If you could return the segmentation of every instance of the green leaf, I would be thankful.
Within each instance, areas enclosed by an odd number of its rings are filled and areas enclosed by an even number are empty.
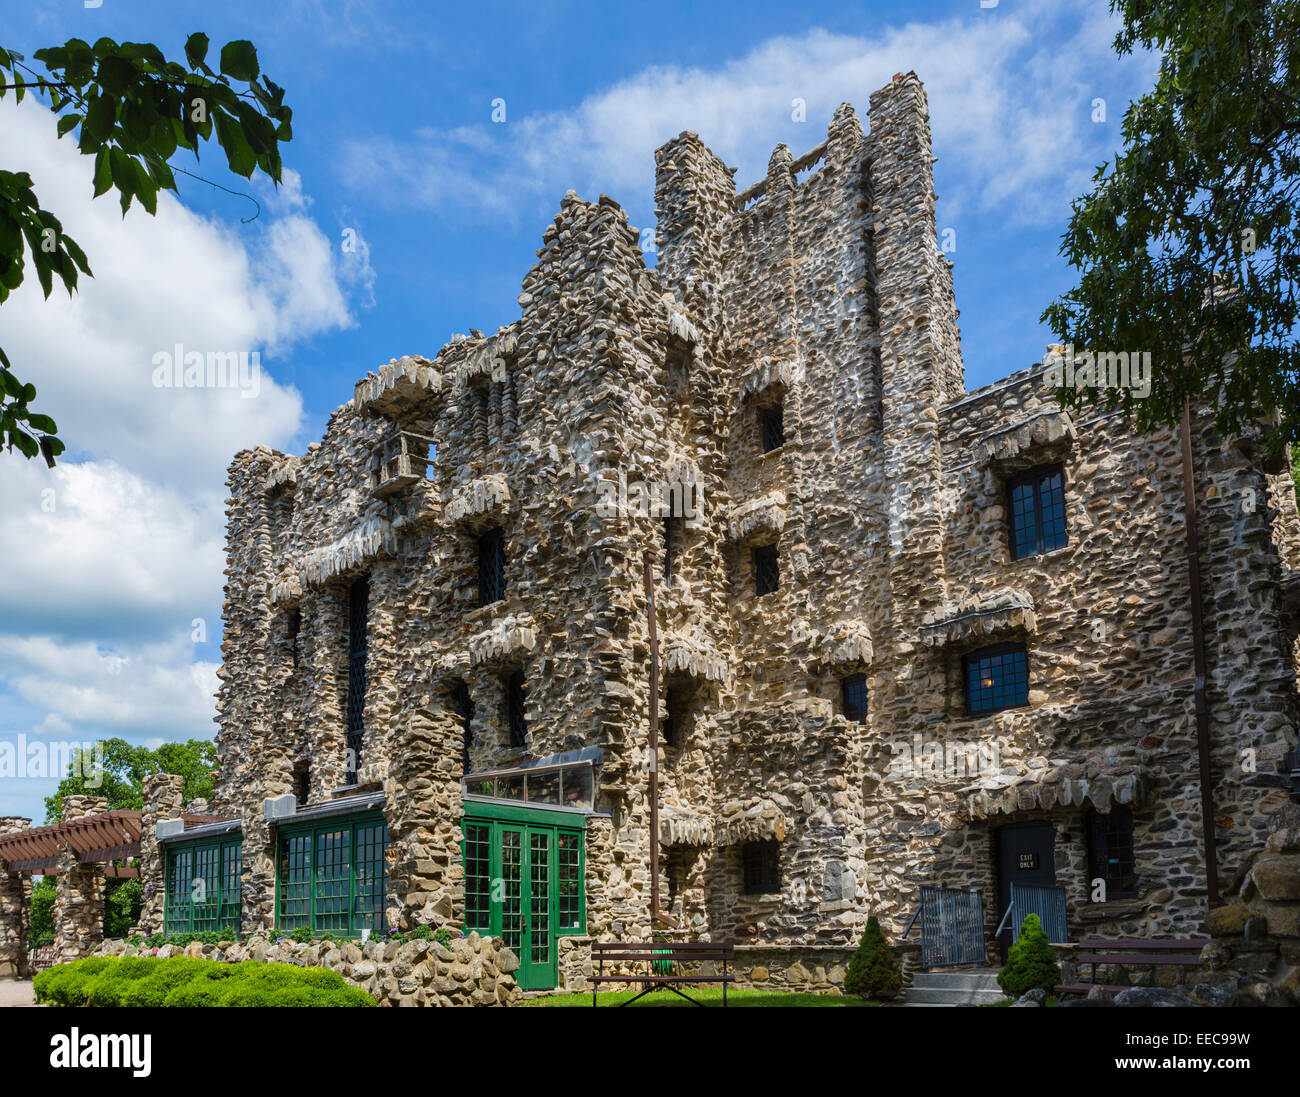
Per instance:
[[[259,71],[256,50],[252,43],[246,40],[236,40],[228,43],[221,49],[220,72],[235,79],[250,82],[257,78]]]
[[[57,128],[57,133],[60,138],[64,136],[78,125],[82,119],[80,115],[76,114],[64,115],[59,121]]]
[[[96,158],[94,178],[94,197],[98,197],[107,192],[112,187],[111,146],[103,145],[99,148]]]
[[[187,62],[191,68],[198,69],[205,60],[209,46],[209,39],[207,35],[199,31],[190,35],[185,44],[184,48]]]

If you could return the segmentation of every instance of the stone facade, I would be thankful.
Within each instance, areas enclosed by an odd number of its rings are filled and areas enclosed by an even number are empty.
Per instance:
[[[141,852],[139,860],[141,871],[142,909],[136,930],[146,936],[163,931],[165,874],[162,849],[158,841],[157,823],[181,817],[183,804],[183,776],[168,774],[154,774],[145,777],[143,789],[143,809],[141,817]]]
[[[220,962],[239,963],[247,960],[329,968],[371,995],[382,1006],[502,1006],[516,1003],[523,997],[512,974],[518,968],[518,960],[499,939],[481,938],[476,932],[444,944],[425,940],[354,943],[299,943],[286,939],[275,940],[253,935],[241,942],[193,943],[184,947],[167,945],[154,949],[133,946],[121,941],[107,941],[96,950],[98,955],[121,956],[152,955],[164,959],[177,954]]]
[[[71,846],[64,845],[59,848],[57,871],[57,885],[53,913],[55,930],[54,953],[58,961],[78,959],[92,954],[104,938],[104,875],[101,863],[81,863]],[[86,795],[71,795],[64,798],[62,819],[69,822],[107,810],[106,798]]]
[[[919,80],[908,73],[871,96],[869,132],[846,103],[835,112],[825,143],[798,159],[778,145],[764,180],[738,195],[731,170],[689,132],[656,151],[657,267],[649,269],[618,203],[566,194],[519,293],[520,317],[493,334],[458,335],[432,357],[403,356],[364,378],[303,456],[245,450],[231,464],[216,813],[243,817],[245,931],[273,925],[274,852],[263,800],[308,788],[312,801],[386,786],[394,923],[460,924],[465,900],[457,849],[463,733],[471,772],[498,771],[590,749],[599,752],[584,881],[587,937],[644,939],[649,933],[648,630],[642,567],[653,561],[664,710],[670,696],[673,734],[658,756],[664,904],[686,935],[810,953],[789,985],[827,986],[872,912],[898,937],[925,882],[981,889],[990,934],[999,916],[998,830],[1010,823],[1045,823],[1074,932],[1195,933],[1208,913],[1179,434],[1137,434],[1117,415],[1061,413],[1042,363],[966,392],[950,265],[937,247],[928,106]],[[1290,478],[1265,474],[1250,440],[1222,438],[1199,412],[1191,434],[1206,628],[1213,847],[1224,888],[1233,886],[1285,800],[1276,765],[1296,737],[1294,636],[1285,596],[1300,550],[1300,525]],[[1011,559],[1006,483],[1020,470],[1056,462],[1063,468],[1067,544],[1043,555]],[[966,714],[961,656],[1004,639],[1028,648],[1028,705],[986,715]],[[1086,833],[1088,813],[1131,812],[1138,895],[1094,902]],[[358,760],[347,755],[349,587],[368,581],[363,737]],[[505,597],[480,606],[479,536],[494,529],[504,536]],[[780,870],[768,891],[746,886],[745,847],[776,842]],[[561,938],[561,983],[578,986],[590,968],[578,937]],[[862,722],[843,711],[842,680],[865,674],[871,703]],[[523,672],[527,735],[511,741],[508,678]],[[777,589],[758,595],[755,570],[775,547]],[[467,730],[454,716],[459,695],[474,705]]]
[[[27,960],[31,882],[30,877],[19,873],[0,872],[0,979],[19,978],[27,974]],[[24,831],[30,828],[30,820],[22,817],[0,817],[0,835]]]

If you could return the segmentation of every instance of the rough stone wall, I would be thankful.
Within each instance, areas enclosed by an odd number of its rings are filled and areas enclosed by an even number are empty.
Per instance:
[[[737,196],[732,170],[688,132],[656,151],[657,269],[648,271],[618,203],[566,194],[522,285],[519,317],[492,335],[457,335],[432,358],[405,356],[366,376],[302,457],[246,450],[231,465],[218,809],[244,813],[246,926],[270,926],[274,878],[262,798],[287,792],[307,766],[312,799],[326,799],[344,783],[348,585],[366,575],[371,587],[362,787],[390,779],[389,821],[400,838],[392,879],[412,921],[460,918],[452,771],[462,743],[444,709],[459,682],[475,702],[468,751],[474,772],[599,746],[598,807],[587,834],[587,930],[595,938],[648,933],[648,636],[642,567],[653,561],[664,693],[678,705],[680,742],[660,746],[664,899],[686,934],[782,945],[848,946],[873,912],[898,936],[925,882],[982,889],[990,930],[998,915],[997,829],[1008,822],[1050,822],[1073,925],[1100,932],[1167,933],[1193,931],[1206,914],[1179,438],[1167,430],[1140,437],[1115,416],[1059,413],[1038,366],[966,394],[950,266],[937,247],[928,109],[921,83],[910,73],[872,95],[869,132],[847,104],[835,112],[825,144],[797,159],[778,146],[763,182]],[[1269,779],[1295,731],[1295,658],[1281,593],[1300,546],[1293,487],[1197,415],[1193,439],[1205,587],[1216,848],[1229,887],[1281,802]],[[1059,460],[1065,468],[1068,546],[1040,557],[1010,560],[1005,481],[1020,469]],[[1032,680],[1027,708],[969,718],[962,700],[961,655],[1002,638],[1027,643]],[[1086,812],[1132,808],[1140,890],[1137,900],[1095,904],[1089,895]],[[677,529],[672,576],[664,578],[662,516],[636,504],[638,490],[693,483],[701,508]],[[385,481],[372,453],[399,430],[436,440],[433,471]],[[780,842],[781,893],[742,895],[740,849],[748,840]],[[502,529],[507,560],[505,599],[478,606],[476,537]],[[509,742],[503,680],[516,670],[525,675],[528,734],[522,747]],[[871,704],[864,724],[843,717],[841,679],[866,673]],[[777,546],[781,587],[761,597],[754,592],[753,549]],[[782,405],[786,444],[762,453],[758,409]],[[582,942],[563,944],[565,980],[581,980]],[[991,752],[995,766],[969,765],[969,749]],[[960,764],[924,765],[932,750]]]
[[[55,934],[53,945],[56,959],[60,961],[80,958],[92,954],[103,940],[104,894],[104,878],[100,864],[82,864],[69,846],[60,847],[56,872],[57,887],[53,911]],[[69,795],[63,799],[62,821],[69,822],[107,810],[107,798],[86,795]]]
[[[165,856],[156,834],[157,824],[163,820],[179,818],[183,804],[182,793],[184,778],[179,775],[160,773],[146,776],[143,786],[143,809],[141,815],[141,851],[139,859],[142,890],[142,905],[137,932],[147,935],[163,931],[165,899]]]
[[[513,974],[518,968],[518,959],[499,939],[472,934],[443,943],[424,940],[302,943],[253,935],[242,941],[144,949],[118,941],[105,942],[97,951],[99,955],[118,956],[155,955],[163,959],[178,954],[220,962],[239,963],[247,960],[328,968],[371,995],[382,1007],[501,1006],[518,1003],[522,996]]]
[[[26,974],[31,883],[29,875],[0,871],[0,979],[22,977]],[[29,829],[32,821],[23,817],[0,817],[0,836]]]

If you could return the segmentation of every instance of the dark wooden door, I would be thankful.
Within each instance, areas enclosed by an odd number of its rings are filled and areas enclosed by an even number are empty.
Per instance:
[[[999,899],[998,917],[1000,922],[1007,911],[1010,901],[1010,887],[1012,883],[1047,887],[1055,884],[1054,855],[1054,829],[1050,823],[1011,824],[997,831]],[[1005,957],[1013,939],[1009,923],[998,938]]]

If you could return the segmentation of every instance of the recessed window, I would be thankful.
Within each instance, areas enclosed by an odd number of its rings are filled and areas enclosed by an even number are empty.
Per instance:
[[[301,610],[296,607],[288,611],[286,624],[287,636],[292,668],[296,670],[300,663]]]
[[[676,516],[666,516],[663,521],[664,562],[663,569],[663,578],[667,580],[671,579],[677,566],[680,557],[684,535],[684,518]]]
[[[783,405],[778,403],[759,408],[758,413],[761,444],[763,452],[769,452],[784,445],[785,441]]]
[[[779,892],[781,888],[779,860],[779,848],[777,840],[764,840],[742,844],[741,851],[743,874],[743,889],[745,894],[767,894]]]
[[[294,780],[295,795],[298,807],[308,804],[310,797],[311,778],[310,767],[305,763],[301,763],[295,771]]]
[[[863,724],[867,723],[868,697],[867,683],[865,673],[846,676],[842,681],[842,708],[844,717],[852,723]]]
[[[467,684],[463,681],[457,681],[451,688],[451,701],[463,724],[462,745],[462,755],[463,773],[469,773],[471,769],[470,758],[472,743],[472,723],[474,715],[474,704]]]
[[[484,606],[504,599],[506,582],[505,573],[506,564],[504,534],[498,527],[483,534],[478,539],[478,583],[479,605]]]
[[[780,572],[777,545],[760,545],[753,549],[753,566],[756,595],[761,596],[774,592],[780,588]]]
[[[348,676],[346,702],[347,734],[346,784],[355,784],[361,763],[362,742],[365,723],[365,699],[367,680],[369,581],[366,576],[350,585],[348,599]]]
[[[1064,496],[1064,475],[1062,465],[1034,468],[1008,481],[1011,557],[1017,559],[1038,555],[1065,546],[1067,542]]]
[[[506,720],[509,737],[509,743],[512,748],[521,749],[526,745],[527,728],[525,703],[526,691],[524,674],[522,670],[516,670],[509,674],[503,683],[504,687],[506,707]]]
[[[669,748],[677,748],[680,735],[683,730],[682,723],[682,700],[680,692],[669,687],[665,690],[664,699],[664,712],[660,724],[660,737],[663,745]]]
[[[1138,892],[1135,864],[1132,815],[1122,811],[1105,814],[1091,813],[1088,818],[1090,872],[1092,881],[1099,879],[1105,881],[1105,899],[1135,898]]]
[[[963,658],[967,712],[971,714],[982,714],[1026,705],[1028,701],[1028,677],[1026,648],[1020,644],[1003,644],[976,650]]]

